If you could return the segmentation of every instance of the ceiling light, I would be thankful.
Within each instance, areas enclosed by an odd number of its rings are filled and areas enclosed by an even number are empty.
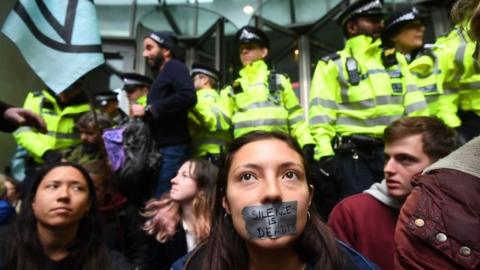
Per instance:
[[[243,9],[243,12],[247,14],[253,14],[254,10],[254,8],[250,5],[245,5]]]

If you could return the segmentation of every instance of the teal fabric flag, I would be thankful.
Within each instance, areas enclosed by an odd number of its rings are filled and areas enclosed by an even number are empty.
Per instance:
[[[57,93],[61,92],[86,73],[104,62],[99,31],[97,21],[95,6],[92,0],[18,0],[2,27],[2,31],[18,48],[27,62],[40,78],[44,81],[47,86]]]

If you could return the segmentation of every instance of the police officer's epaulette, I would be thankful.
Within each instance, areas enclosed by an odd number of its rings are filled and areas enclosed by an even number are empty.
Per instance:
[[[332,53],[324,56],[319,60],[326,62],[330,61],[331,60],[333,61],[339,59],[340,57],[340,55],[336,52],[334,53]]]
[[[396,56],[396,52],[395,48],[389,48],[391,49],[387,49],[383,50],[382,57],[382,62],[385,68],[391,67],[392,66],[398,64],[398,62]]]

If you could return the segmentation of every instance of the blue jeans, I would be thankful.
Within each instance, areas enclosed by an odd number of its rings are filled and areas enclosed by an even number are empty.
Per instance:
[[[160,147],[159,150],[161,155],[161,159],[159,173],[154,189],[154,193],[153,196],[157,198],[167,192],[171,189],[171,184],[170,180],[174,177],[181,166],[189,157],[189,146],[186,144],[180,144],[176,145]]]

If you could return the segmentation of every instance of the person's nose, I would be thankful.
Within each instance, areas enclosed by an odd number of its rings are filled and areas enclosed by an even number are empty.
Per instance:
[[[171,184],[177,184],[178,182],[178,175],[177,175],[170,180]]]
[[[270,176],[264,181],[264,185],[262,188],[263,191],[261,204],[271,203],[280,202],[282,201],[282,194],[281,181],[275,177],[274,176]]]
[[[57,197],[57,201],[62,201],[64,202],[69,201],[70,197],[70,194],[68,186],[65,185],[58,188]]]
[[[148,51],[147,50],[143,50],[143,54],[142,52],[143,57],[147,57],[148,55]]]
[[[395,162],[393,158],[389,158],[391,159],[386,160],[384,167],[384,172],[385,176],[387,176],[395,174]]]

